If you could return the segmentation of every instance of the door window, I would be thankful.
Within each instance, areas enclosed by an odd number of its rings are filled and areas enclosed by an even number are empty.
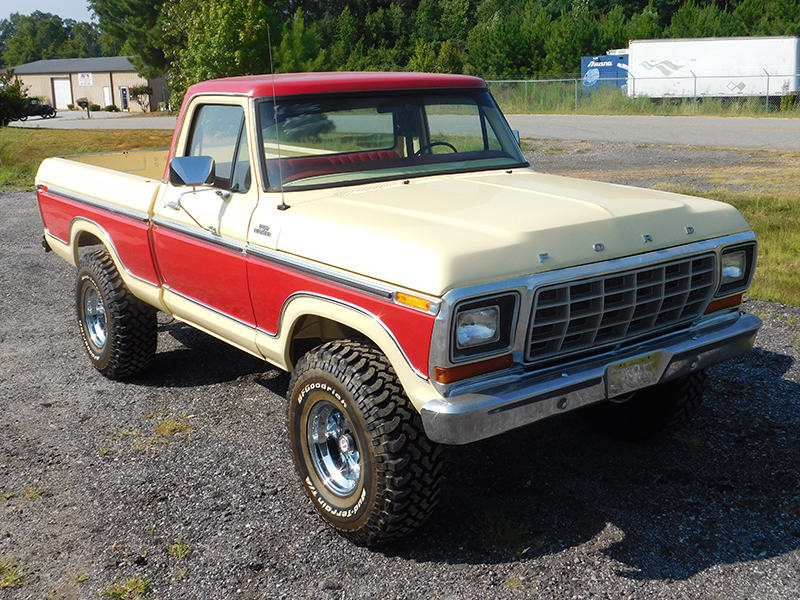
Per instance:
[[[239,192],[249,191],[251,181],[249,159],[249,148],[246,134],[243,107],[228,105],[203,105],[196,112],[187,154],[191,156],[210,156],[215,160],[216,178],[213,186],[221,189]]]

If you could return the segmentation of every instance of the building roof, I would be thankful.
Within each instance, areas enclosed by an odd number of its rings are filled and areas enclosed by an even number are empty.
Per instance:
[[[297,73],[236,77],[207,81],[191,86],[186,95],[187,99],[196,94],[233,94],[257,97],[292,95],[383,90],[401,90],[455,88],[485,88],[486,84],[482,79],[470,76],[422,73],[380,72],[316,72],[312,73]]]
[[[13,68],[17,75],[34,74],[61,74],[103,72],[133,72],[137,70],[127,57],[98,57],[96,58],[79,58],[63,59],[41,60],[17,66]]]

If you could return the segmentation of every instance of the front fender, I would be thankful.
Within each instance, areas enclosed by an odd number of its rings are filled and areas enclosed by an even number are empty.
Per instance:
[[[256,342],[259,349],[267,360],[288,371],[293,370],[291,355],[292,334],[301,319],[308,316],[314,316],[330,320],[354,330],[373,342],[390,361],[407,395],[417,410],[432,399],[441,398],[428,379],[414,367],[390,329],[377,316],[358,306],[334,298],[308,293],[300,293],[289,298],[283,307],[278,334],[274,336],[262,331],[257,332]]]

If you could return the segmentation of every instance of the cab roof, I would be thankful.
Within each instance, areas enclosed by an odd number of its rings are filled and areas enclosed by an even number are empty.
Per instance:
[[[379,72],[314,72],[310,73],[297,73],[247,76],[210,80],[193,85],[187,90],[186,98],[199,94],[231,94],[257,97],[285,96],[309,94],[355,92],[382,90],[399,90],[461,88],[486,88],[486,83],[481,79],[473,76],[425,73]]]

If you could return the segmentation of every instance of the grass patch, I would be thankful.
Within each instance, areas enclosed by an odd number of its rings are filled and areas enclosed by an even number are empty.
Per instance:
[[[44,494],[44,490],[36,487],[29,487],[21,491],[0,493],[0,500],[7,500],[21,496],[30,501],[34,501],[40,499]]]
[[[780,191],[764,193],[745,191],[733,191],[729,189],[722,188],[703,192],[690,189],[679,190],[684,193],[714,199],[733,205],[741,212],[757,235],[759,245],[756,271],[748,295],[753,298],[796,306],[800,306],[800,279],[797,275],[800,270],[800,228],[796,227],[800,220],[800,204],[796,195]]]
[[[761,98],[700,98],[696,100],[692,98],[653,99],[641,96],[634,99],[612,86],[602,87],[585,95],[581,80],[554,81],[542,80],[530,80],[526,82],[489,82],[489,88],[505,114],[572,114],[605,115],[703,116],[753,117],[764,116],[800,117],[800,104],[789,102],[781,102],[779,96],[771,97],[769,105]]]
[[[108,597],[117,600],[145,600],[145,595],[153,579],[146,578],[139,576],[135,576],[120,582],[114,583],[110,585],[103,590],[103,597]]]
[[[190,545],[183,540],[180,536],[177,541],[168,548],[168,553],[172,556],[177,560],[182,560],[190,554],[191,550]]]
[[[0,590],[3,589],[21,586],[25,584],[26,575],[21,569],[17,563],[9,559],[0,559]]]
[[[748,149],[744,161],[730,166],[702,167],[682,167],[677,170],[672,166],[601,171],[568,171],[559,174],[591,180],[622,181],[629,180],[650,182],[637,184],[656,189],[713,199],[733,205],[742,213],[758,236],[759,245],[757,266],[749,296],[761,300],[800,306],[800,245],[800,201],[800,152]]]
[[[191,434],[194,430],[186,421],[176,418],[170,418],[158,421],[154,425],[154,429],[157,435],[161,437],[171,437],[179,433],[187,432]]]
[[[800,203],[797,198],[782,195],[746,196],[729,192],[721,191],[708,194],[711,198],[730,203],[742,212],[759,238],[758,263],[750,293],[752,297],[762,300],[780,302],[796,306],[800,305],[800,279],[797,274],[800,270],[800,229],[797,225],[800,221]]]
[[[166,147],[170,145],[173,132],[162,130],[61,130],[27,129],[3,126],[0,130],[0,191],[11,190],[32,190],[34,183],[35,175],[41,162],[46,158],[54,156]]]

